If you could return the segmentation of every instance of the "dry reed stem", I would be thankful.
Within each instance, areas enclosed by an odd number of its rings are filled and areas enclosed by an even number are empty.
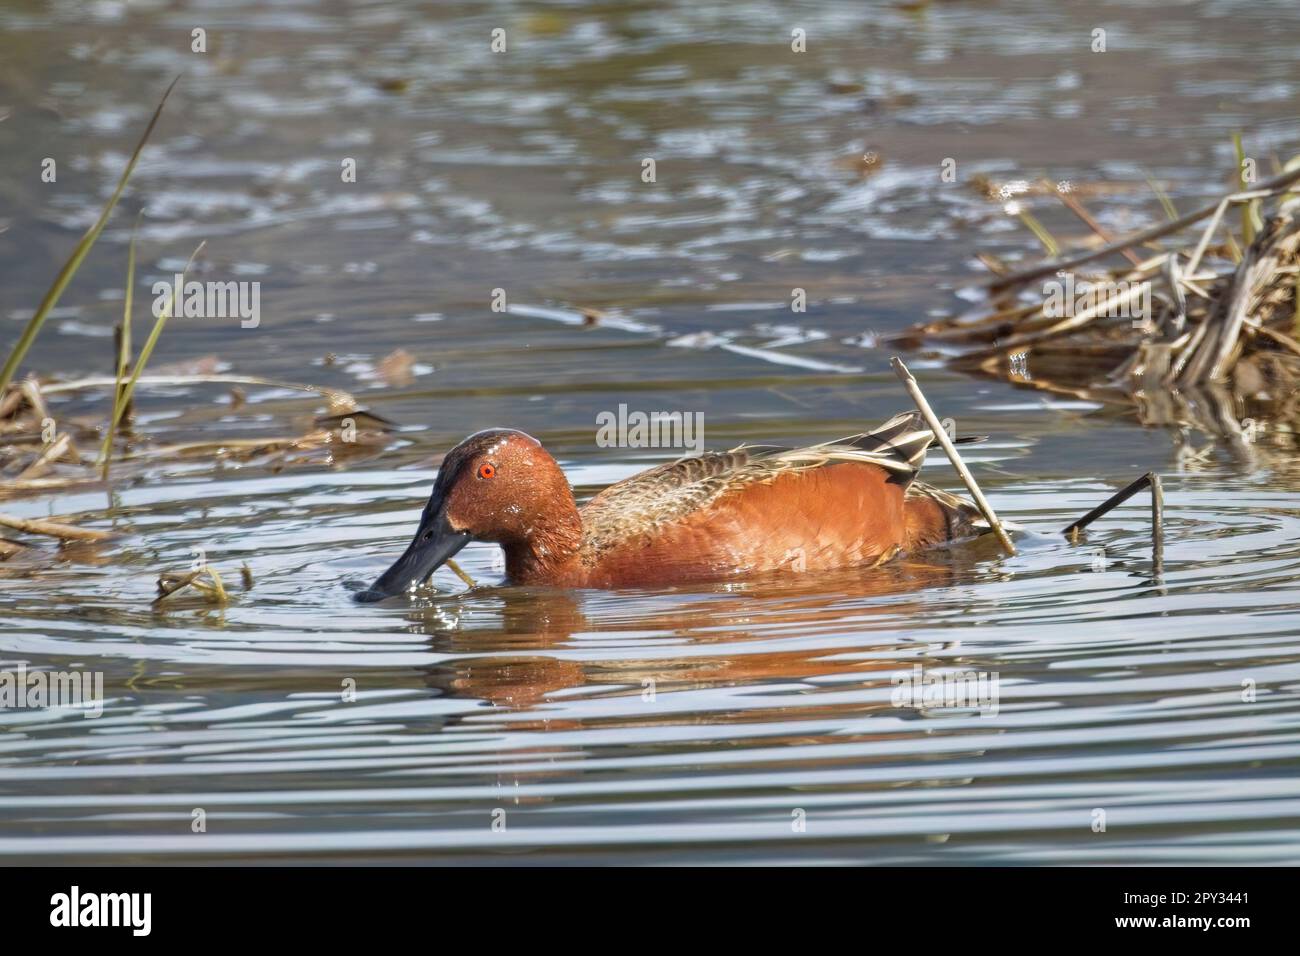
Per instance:
[[[448,559],[446,562],[447,567],[453,571],[468,587],[473,588],[477,587],[475,580],[466,572],[452,559]]]
[[[31,409],[37,421],[41,422],[50,417],[48,409],[43,399],[41,386],[34,376],[29,376],[20,383],[19,388]]]
[[[100,530],[81,528],[56,522],[34,519],[25,519],[10,515],[0,513],[0,525],[31,534],[55,537],[66,540],[101,541],[113,538],[113,533]]]
[[[1036,266],[1000,277],[988,283],[989,290],[997,291],[1110,255],[1127,248],[1175,233],[1215,213],[1223,203],[1238,197],[1258,198],[1281,193],[1285,187],[1300,180],[1300,167],[1266,181],[1248,193],[1237,193],[1187,214],[1171,222],[1158,224],[1132,234],[1102,248],[1042,263]]]
[[[0,420],[7,419],[14,415],[17,411],[23,400],[23,395],[21,389],[11,385],[0,399]]]
[[[901,381],[965,484],[976,504],[1008,555],[1016,555],[1014,546],[991,506],[987,501],[938,418],[933,411],[915,379],[901,359],[895,356],[891,360],[891,364]]]
[[[256,377],[225,374],[187,375],[142,375],[136,381],[136,385],[180,386],[202,384],[243,384],[312,392],[320,395],[328,401],[333,411],[339,405],[338,414],[356,409],[356,399],[349,393],[338,389],[273,380]],[[116,386],[116,379],[111,376],[92,376],[68,382],[47,384],[43,389],[47,395],[93,388]]]
[[[1163,496],[1159,478],[1155,473],[1148,472],[1113,495],[1063,530],[1062,534],[1068,537],[1074,536],[1096,520],[1108,513],[1144,488],[1152,487],[1152,522],[1154,531],[1157,535],[1162,534],[1163,524]]]
[[[1060,201],[1099,237],[1105,244],[1110,244],[1115,241],[1100,225],[1074,196],[1058,187],[1055,192]],[[1131,249],[1127,248],[1121,252],[1136,267],[1141,267],[1141,260]]]
[[[29,465],[16,478],[20,481],[29,480],[43,475],[53,463],[67,452],[71,444],[71,436],[64,432],[53,442]]]
[[[212,566],[206,565],[203,568],[183,574],[165,572],[160,575],[157,582],[159,595],[151,602],[151,606],[157,608],[167,599],[188,588],[195,590],[209,603],[224,606],[229,603],[229,598],[219,573]],[[206,574],[208,582],[201,580]]]

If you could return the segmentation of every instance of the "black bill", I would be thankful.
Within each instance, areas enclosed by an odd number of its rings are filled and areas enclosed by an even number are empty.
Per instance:
[[[446,519],[441,501],[430,501],[413,540],[401,557],[366,590],[354,595],[357,601],[371,603],[404,593],[413,585],[425,580],[439,567],[463,548],[472,539],[470,534],[453,530]]]

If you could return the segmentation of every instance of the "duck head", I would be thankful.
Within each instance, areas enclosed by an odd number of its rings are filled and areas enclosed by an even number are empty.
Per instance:
[[[356,594],[357,601],[372,602],[400,594],[424,580],[472,540],[500,543],[506,549],[509,568],[511,552],[530,549],[539,537],[545,537],[557,511],[566,518],[577,517],[570,487],[557,463],[535,438],[512,429],[490,429],[473,434],[451,450],[444,459],[414,537],[402,556],[365,591]]]

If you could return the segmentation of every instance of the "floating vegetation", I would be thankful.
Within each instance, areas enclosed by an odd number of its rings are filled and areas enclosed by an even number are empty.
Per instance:
[[[245,376],[217,374],[136,376],[123,404],[114,376],[43,382],[32,377],[12,386],[0,400],[0,499],[80,486],[93,486],[105,483],[108,441],[114,438],[114,477],[140,477],[167,463],[205,459],[215,466],[223,462],[254,463],[276,470],[289,465],[334,465],[341,461],[373,456],[387,447],[396,424],[358,406],[353,396],[340,390]],[[128,413],[110,436],[108,422],[78,417],[52,418],[45,399],[70,393],[102,391],[116,412],[128,406],[135,388],[201,386],[209,385],[254,386],[300,391],[325,399],[326,413],[312,417],[309,429],[298,433],[247,438],[221,437],[180,443],[162,443],[134,429]],[[79,443],[104,442],[98,460],[81,455]]]
[[[0,528],[38,537],[50,537],[58,539],[60,548],[58,554],[65,557],[80,549],[81,557],[86,558],[91,556],[96,545],[115,537],[112,532],[81,527],[61,521],[46,519],[28,519],[0,512]],[[30,546],[24,542],[0,534],[0,564],[4,564],[4,568],[0,568],[1,575],[9,568],[10,559],[20,559],[13,562],[18,571],[46,565],[54,553],[49,550]]]
[[[197,604],[205,606],[212,605],[224,607],[231,603],[230,593],[216,568],[205,562],[200,567],[184,572],[162,572],[157,581],[158,596],[151,602],[152,608],[193,606]],[[246,592],[252,589],[254,584],[253,575],[247,563],[242,563],[239,570],[242,590]]]
[[[221,577],[217,570],[209,565],[205,564],[201,568],[184,573],[164,572],[157,581],[158,597],[151,603],[155,608],[173,596],[188,589],[200,598],[203,603],[225,606],[229,603],[229,597]],[[251,576],[245,564],[243,570],[245,574],[245,591],[251,586]]]
[[[1062,254],[1031,268],[1011,273],[990,257],[981,258],[996,276],[988,285],[988,301],[970,314],[915,326],[890,340],[897,344],[938,353],[954,368],[1034,388],[1135,410],[1143,424],[1194,427],[1216,436],[1226,436],[1241,455],[1254,462],[1257,440],[1267,433],[1289,446],[1300,427],[1300,298],[1300,195],[1289,191],[1300,178],[1300,162],[1293,161],[1284,172],[1252,188],[1235,191],[1196,211],[1179,216],[1166,196],[1161,201],[1169,220],[1116,240],[1107,235],[1067,191],[1061,200],[1091,228],[1098,242],[1086,251]],[[1129,264],[1111,269],[1091,266],[1100,259],[1125,255]],[[1226,213],[1241,209],[1241,235],[1233,235]],[[1040,234],[1049,249],[1056,242]]]

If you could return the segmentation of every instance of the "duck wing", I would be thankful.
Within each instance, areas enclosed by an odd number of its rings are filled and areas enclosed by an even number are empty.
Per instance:
[[[888,471],[892,481],[907,489],[919,471],[927,449],[934,437],[918,411],[897,415],[873,431],[829,442],[794,449],[742,446],[727,452],[707,453],[666,463],[609,486],[590,500],[582,509],[586,553],[593,555],[614,544],[680,520],[708,506],[722,496],[748,485],[770,481],[783,474],[844,462],[870,463]]]

